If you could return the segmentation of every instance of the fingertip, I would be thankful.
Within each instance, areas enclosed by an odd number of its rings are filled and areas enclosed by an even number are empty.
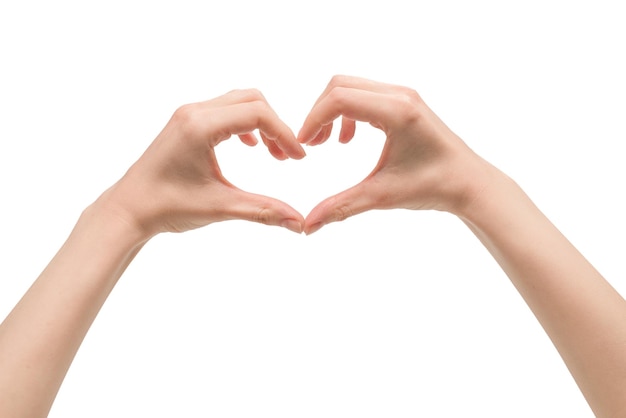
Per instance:
[[[321,222],[318,222],[311,225],[305,225],[303,233],[304,232],[307,236],[314,233],[323,227],[325,225]]]
[[[353,139],[355,132],[356,127],[356,123],[354,120],[344,117],[342,121],[341,129],[339,135],[339,142],[344,144],[349,142]]]
[[[308,142],[308,138],[304,136],[303,131],[302,133],[302,129],[298,134],[296,138],[297,141],[301,144],[305,144]]]
[[[251,133],[242,134],[238,135],[241,141],[245,144],[249,146],[254,146],[258,144],[258,140],[254,133],[250,132]]]
[[[268,150],[273,157],[281,161],[283,161],[289,158],[289,155],[282,149],[281,149],[275,141],[266,139],[267,138],[263,138],[263,141],[267,147]]]
[[[281,160],[284,160],[288,158],[299,160],[305,157],[306,153],[302,145],[293,134],[274,137],[270,137],[261,131],[261,137],[273,156]]]
[[[308,132],[308,131],[307,127],[303,127],[300,131],[297,136],[297,141],[301,144],[307,144],[307,145],[318,136],[323,127],[319,127],[315,132]]]
[[[282,140],[277,143],[283,151],[291,158],[299,160],[305,157],[306,153],[302,145],[297,141],[295,137],[293,137],[286,140]]]
[[[317,134],[316,136],[307,143],[307,145],[312,146],[320,145],[326,141],[330,135],[330,132],[327,127],[323,127]]]
[[[328,198],[321,202],[311,210],[309,214],[306,217],[304,223],[304,232],[306,235],[310,235],[316,232],[320,229],[325,225],[334,221],[329,216],[329,200],[334,198]]]
[[[299,160],[303,159],[306,155],[306,152],[303,147],[299,144],[298,143],[298,148],[296,148],[296,151],[291,154],[290,157],[294,159]]]
[[[298,234],[300,234],[304,231],[304,227],[302,223],[299,221],[295,219],[287,218],[289,219],[284,219],[280,224],[280,226]]]

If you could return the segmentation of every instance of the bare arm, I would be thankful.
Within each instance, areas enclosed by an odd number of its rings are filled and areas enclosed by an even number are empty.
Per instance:
[[[95,204],[83,212],[70,236],[54,258],[0,327],[0,417],[41,417],[46,416],[67,371],[86,333],[105,300],[124,270],[142,246],[142,240],[132,229],[106,211],[100,204]]]
[[[502,175],[495,175],[488,187],[460,216],[496,259],[531,309],[553,342],[594,412],[598,417],[618,417],[626,415],[626,302],[615,290],[539,210],[512,180]]]
[[[530,307],[554,343],[592,409],[600,417],[626,416],[626,302],[540,211],[514,181],[477,155],[430,110],[415,91],[407,88],[352,77],[338,76],[333,79],[313,107],[298,136],[301,142],[311,145],[321,144],[328,139],[335,119],[342,116],[341,142],[349,142],[355,134],[355,121],[369,122],[386,133],[387,139],[377,166],[363,181],[351,188],[322,202],[306,217],[305,232],[313,233],[325,225],[371,209],[433,209],[451,212],[463,220],[497,260]]]
[[[304,220],[300,214],[283,202],[263,196],[247,193],[230,184],[221,174],[212,148],[232,135],[239,135],[244,144],[253,145],[258,141],[252,131],[257,129],[272,155],[279,159],[304,157],[304,152],[289,129],[278,119],[258,91],[235,91],[209,101],[185,106],[179,109],[141,158],[131,167],[124,177],[84,211],[64,245],[17,305],[0,326],[0,418],[33,418],[46,416],[71,363],[88,330],[107,297],[125,269],[145,243],[153,236],[162,232],[179,232],[230,219],[243,219],[282,226],[300,233]]]

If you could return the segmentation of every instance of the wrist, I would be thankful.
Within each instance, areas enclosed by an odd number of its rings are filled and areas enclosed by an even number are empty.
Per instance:
[[[465,221],[470,221],[479,218],[483,215],[486,203],[505,192],[505,190],[516,186],[515,182],[503,172],[476,154],[472,152],[473,156],[463,155],[459,157],[462,162],[457,165],[462,170],[456,170],[448,182],[450,186],[445,210],[455,215]]]
[[[523,218],[537,209],[532,202],[516,182],[506,174],[487,162],[485,167],[470,180],[472,184],[469,188],[463,205],[459,205],[453,213],[473,229],[484,231],[494,229],[503,228],[511,223],[512,218]]]
[[[130,248],[139,247],[144,245],[155,234],[150,232],[135,216],[112,197],[112,188],[106,191],[95,201],[84,210],[80,217],[79,224],[89,224],[100,233],[111,236],[115,239],[125,243]]]

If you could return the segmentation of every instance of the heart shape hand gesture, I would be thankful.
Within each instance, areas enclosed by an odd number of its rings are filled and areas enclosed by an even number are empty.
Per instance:
[[[180,232],[223,220],[241,219],[282,226],[296,232],[313,233],[324,225],[373,209],[436,209],[461,214],[481,189],[480,178],[488,164],[474,153],[429,109],[416,92],[408,88],[348,76],[335,76],[315,103],[297,136],[281,121],[260,92],[253,90],[236,90],[211,100],[180,107],[159,135],[141,157],[115,185],[104,194],[103,198],[112,209],[140,231],[146,239],[160,232]],[[302,159],[306,154],[301,144],[316,145],[324,143],[330,136],[334,121],[342,116],[339,142],[348,143],[355,135],[357,121],[366,122],[386,133],[386,140],[379,161],[370,174],[360,183],[319,203],[306,218],[288,204],[274,198],[246,192],[233,185],[222,175],[214,151],[215,145],[235,134],[247,145],[258,144],[255,129],[271,154],[280,161],[287,158]]]

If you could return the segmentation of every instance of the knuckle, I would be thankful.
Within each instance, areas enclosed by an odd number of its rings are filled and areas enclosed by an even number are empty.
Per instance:
[[[194,104],[186,104],[181,106],[175,110],[173,118],[180,123],[184,124],[189,122],[193,118],[194,108]]]
[[[259,89],[253,88],[245,89],[236,90],[236,92],[240,97],[242,101],[246,102],[261,101],[265,101],[265,98]]]
[[[187,104],[181,106],[175,111],[172,119],[177,125],[182,132],[188,135],[192,135],[197,133],[199,126],[197,107],[197,104]]]
[[[333,216],[336,221],[343,221],[348,218],[354,215],[350,207],[346,205],[340,205],[335,208],[333,212]]]
[[[347,97],[347,91],[345,88],[341,87],[334,87],[329,93],[327,97],[329,101],[340,107],[345,101]]]
[[[403,94],[395,96],[395,106],[399,119],[405,123],[411,124],[416,123],[421,119],[423,114],[422,107],[420,106],[420,102],[415,100],[415,96],[411,94]]]
[[[257,212],[254,217],[254,221],[267,225],[271,225],[272,216],[271,211],[269,208],[260,208]]]
[[[269,114],[269,108],[265,102],[257,100],[254,100],[247,103],[250,107],[251,111],[256,115],[261,116],[265,116],[268,112]]]
[[[347,76],[339,74],[332,76],[331,81],[330,79],[329,85],[330,87],[341,86],[345,85],[346,82],[348,78]]]
[[[263,102],[259,101],[252,101],[247,103],[249,115],[254,118],[253,121],[254,126],[260,128],[264,126],[266,121],[271,118],[271,112],[267,105]]]
[[[419,101],[421,100],[421,98],[417,91],[409,87],[405,87],[403,85],[400,89],[400,93],[406,96],[412,100]]]

